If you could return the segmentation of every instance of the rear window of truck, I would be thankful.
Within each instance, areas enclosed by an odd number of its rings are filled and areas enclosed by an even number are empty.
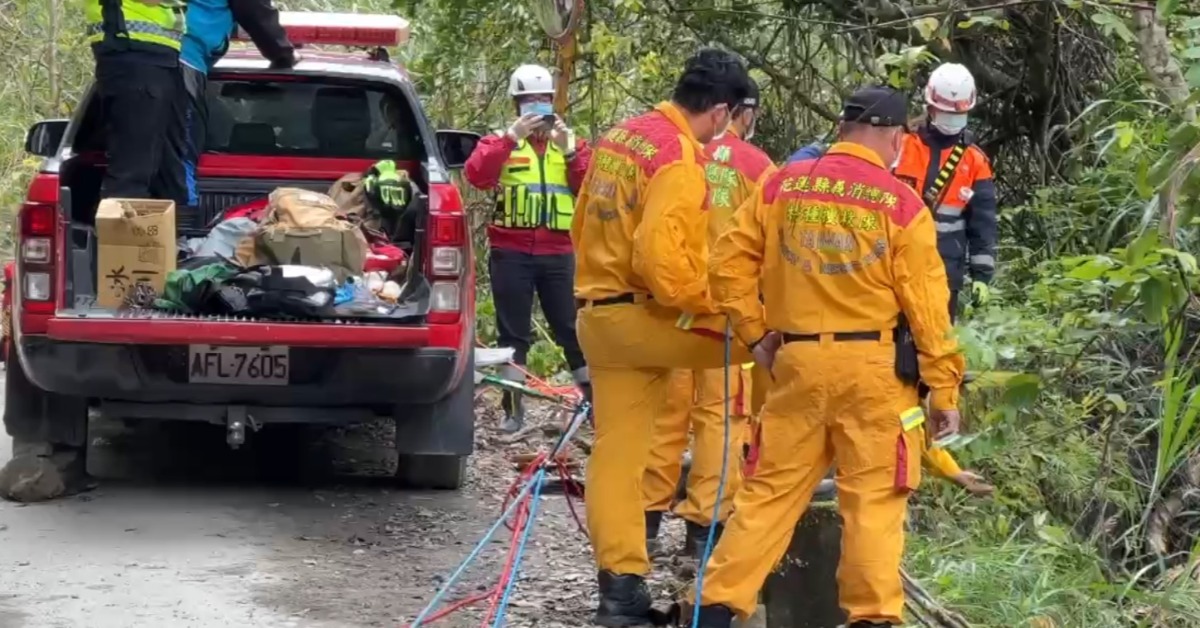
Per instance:
[[[215,77],[209,82],[207,93],[208,120],[205,153],[291,157],[389,159],[419,161],[426,156],[416,117],[403,92],[387,86],[329,81],[273,81]],[[103,118],[99,98],[89,98],[86,112],[76,133],[73,149],[79,153],[104,151]]]
[[[205,152],[290,157],[422,159],[423,145],[415,118],[403,94],[396,91],[353,85],[290,81],[284,82],[230,80],[212,80],[208,86],[208,121]]]

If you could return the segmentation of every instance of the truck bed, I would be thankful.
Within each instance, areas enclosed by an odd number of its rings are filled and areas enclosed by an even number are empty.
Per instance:
[[[97,247],[94,224],[95,207],[98,202],[96,169],[86,167],[70,169],[75,186],[62,188],[60,201],[65,212],[69,212],[70,229],[64,300],[64,306],[57,311],[56,316],[69,318],[164,320],[200,320],[210,322],[284,322],[320,325],[409,325],[422,322],[429,309],[428,284],[419,272],[410,273],[411,288],[404,291],[412,296],[391,315],[384,317],[295,318],[184,314],[151,309],[116,310],[98,307],[95,303],[96,285]],[[176,208],[177,238],[204,237],[227,209],[266,197],[274,190],[281,187],[296,187],[325,193],[333,181],[313,180],[222,178],[199,179],[200,200],[198,208]],[[81,194],[74,192],[82,186]]]

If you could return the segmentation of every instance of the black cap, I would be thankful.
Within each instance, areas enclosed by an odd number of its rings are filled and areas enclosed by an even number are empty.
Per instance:
[[[742,101],[740,105],[741,107],[752,108],[758,108],[760,104],[760,95],[757,83],[752,78],[748,80],[746,97]]]
[[[902,93],[889,87],[874,86],[861,88],[852,94],[844,103],[842,117],[844,121],[856,122],[881,127],[905,126],[907,122],[907,101]]]

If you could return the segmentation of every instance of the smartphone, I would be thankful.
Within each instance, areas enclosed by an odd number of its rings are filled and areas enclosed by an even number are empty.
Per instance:
[[[548,128],[553,128],[557,120],[557,116],[554,114],[547,114],[542,116],[541,120],[543,125]]]

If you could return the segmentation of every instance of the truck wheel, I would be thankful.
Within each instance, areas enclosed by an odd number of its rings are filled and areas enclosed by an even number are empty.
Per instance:
[[[5,403],[3,419],[7,433],[14,438],[14,450],[19,443],[48,443],[53,445],[84,449],[87,441],[88,407],[86,398],[68,396],[42,390],[29,380],[19,359],[9,361],[5,379]]]
[[[461,488],[466,478],[467,456],[442,455],[399,454],[397,462],[396,479],[399,486],[406,488],[440,490],[457,490]]]
[[[466,462],[474,447],[474,353],[467,355],[466,370],[458,386],[442,399],[430,404],[398,406],[395,410],[395,444],[398,457],[395,479],[398,485],[407,488],[445,490],[457,490],[463,485],[466,475]]]

